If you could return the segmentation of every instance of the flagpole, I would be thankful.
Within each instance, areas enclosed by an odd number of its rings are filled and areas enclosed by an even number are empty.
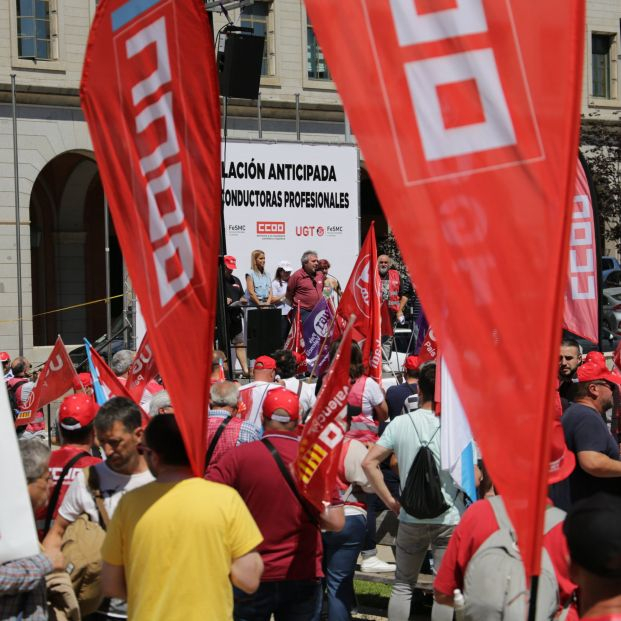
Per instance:
[[[15,204],[16,251],[17,288],[18,340],[18,347],[19,355],[23,357],[24,349],[23,314],[22,289],[21,243],[21,228],[20,211],[19,188],[19,180],[17,118],[16,107],[16,74],[11,74],[12,121],[13,129],[14,180]]]
[[[112,331],[111,308],[110,299],[111,293],[110,270],[110,255],[109,232],[109,215],[108,202],[104,193],[104,240],[105,262],[105,280],[106,302],[106,320],[108,362],[111,362],[112,344]]]
[[[535,575],[531,576],[530,599],[529,604],[528,621],[535,621],[536,615],[537,601],[539,581],[539,576]]]

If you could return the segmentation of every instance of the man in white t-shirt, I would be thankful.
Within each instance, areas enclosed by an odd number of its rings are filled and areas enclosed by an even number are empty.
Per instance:
[[[274,359],[268,356],[260,356],[255,360],[255,364],[253,370],[253,377],[254,381],[241,387],[239,393],[239,400],[242,405],[240,409],[240,413],[244,419],[252,424],[260,430],[262,430],[262,417],[261,417],[263,402],[268,392],[273,389],[279,387],[279,384],[275,383],[276,363]]]
[[[142,486],[154,480],[144,458],[138,451],[143,432],[141,425],[142,416],[141,410],[134,402],[122,397],[115,397],[106,402],[98,411],[94,423],[96,434],[101,448],[104,452],[106,461],[91,467],[94,471],[98,481],[97,488],[102,492],[104,509],[111,518],[121,498],[126,492]],[[76,477],[70,486],[58,512],[58,516],[44,543],[60,545],[65,529],[82,514],[87,513],[93,522],[102,523],[94,498],[88,488],[83,469]],[[118,600],[104,600],[100,609],[92,618],[97,621],[127,619],[125,602]]]
[[[283,385],[289,390],[297,394],[300,402],[300,418],[301,422],[305,422],[311,411],[316,401],[315,388],[315,383],[308,383],[295,377],[297,366],[297,362],[293,352],[286,350],[278,350],[273,355],[276,362],[276,374],[279,376],[281,385]]]

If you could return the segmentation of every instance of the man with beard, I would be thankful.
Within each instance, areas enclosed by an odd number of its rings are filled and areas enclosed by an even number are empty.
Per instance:
[[[559,394],[564,401],[563,405],[565,409],[569,401],[573,401],[573,395],[577,381],[576,376],[577,369],[582,363],[582,357],[579,343],[574,338],[564,338],[560,347],[559,370]]]
[[[561,419],[568,448],[576,454],[576,468],[569,478],[570,503],[574,503],[601,491],[621,495],[621,466],[619,446],[611,434],[603,417],[604,413],[613,405],[613,386],[621,384],[621,377],[610,373],[605,364],[600,361],[586,363],[578,367],[574,401],[564,413]]]
[[[378,270],[381,282],[382,290],[382,303],[386,308],[383,309],[382,316],[383,320],[387,315],[390,320],[390,329],[387,330],[385,326],[382,327],[382,345],[383,355],[385,360],[390,360],[391,351],[395,336],[391,336],[392,332],[392,327],[396,323],[403,324],[405,320],[403,310],[410,296],[410,286],[401,276],[397,270],[391,269],[392,265],[392,261],[388,255],[380,255],[378,258]]]
[[[317,252],[310,250],[304,252],[301,258],[301,263],[302,267],[293,273],[290,277],[288,282],[286,298],[291,306],[296,310],[299,303],[302,323],[321,299],[323,295],[324,277],[323,273],[318,270],[319,262]]]

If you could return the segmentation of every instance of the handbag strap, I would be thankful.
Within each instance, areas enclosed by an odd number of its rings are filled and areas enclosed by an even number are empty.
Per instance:
[[[67,462],[61,472],[58,480],[56,483],[49,502],[46,514],[44,528],[44,534],[47,534],[50,528],[54,513],[56,509],[64,480],[70,470],[78,461],[84,457],[90,457],[89,453],[85,451],[81,451]]]
[[[266,438],[262,438],[261,442],[263,443],[270,452],[280,471],[291,490],[299,502],[311,522],[317,527],[319,526],[317,519],[311,512],[306,501],[304,499],[300,493],[291,475],[278,452],[270,441]]]
[[[100,526],[105,530],[107,530],[110,521],[110,517],[105,507],[103,494],[101,488],[99,475],[95,466],[84,468],[85,478],[89,492],[93,498],[98,512]]]
[[[217,444],[224,430],[229,423],[233,418],[233,416],[227,416],[221,423],[217,429],[208,448],[205,461],[205,470],[207,470],[211,460]]]

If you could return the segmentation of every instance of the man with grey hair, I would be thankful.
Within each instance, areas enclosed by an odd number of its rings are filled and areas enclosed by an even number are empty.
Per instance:
[[[319,263],[318,256],[316,251],[309,250],[304,252],[301,258],[302,267],[291,275],[288,282],[286,298],[289,304],[296,310],[299,303],[302,323],[314,307],[321,300],[323,293],[323,273],[317,270]]]
[[[238,417],[237,412],[239,393],[239,388],[236,383],[228,381],[213,383],[210,390],[210,407],[208,417],[208,447],[205,466],[216,463],[221,456],[229,450],[241,444],[259,440],[261,435],[259,429],[254,425]]]
[[[19,619],[23,621],[38,621],[47,619],[46,588],[45,576],[53,571],[64,570],[64,561],[59,545],[46,547],[45,551],[37,555],[0,564],[0,619]],[[48,502],[49,476],[48,464],[50,452],[46,444],[35,438],[20,440],[19,446],[33,512],[41,508]]]
[[[135,352],[128,350],[120,350],[112,356],[111,363],[111,368],[117,377],[127,379],[127,374],[135,356]]]
[[[162,414],[174,414],[171,400],[168,391],[164,390],[161,390],[154,395],[150,401],[149,406],[149,415],[152,419],[155,415]]]

